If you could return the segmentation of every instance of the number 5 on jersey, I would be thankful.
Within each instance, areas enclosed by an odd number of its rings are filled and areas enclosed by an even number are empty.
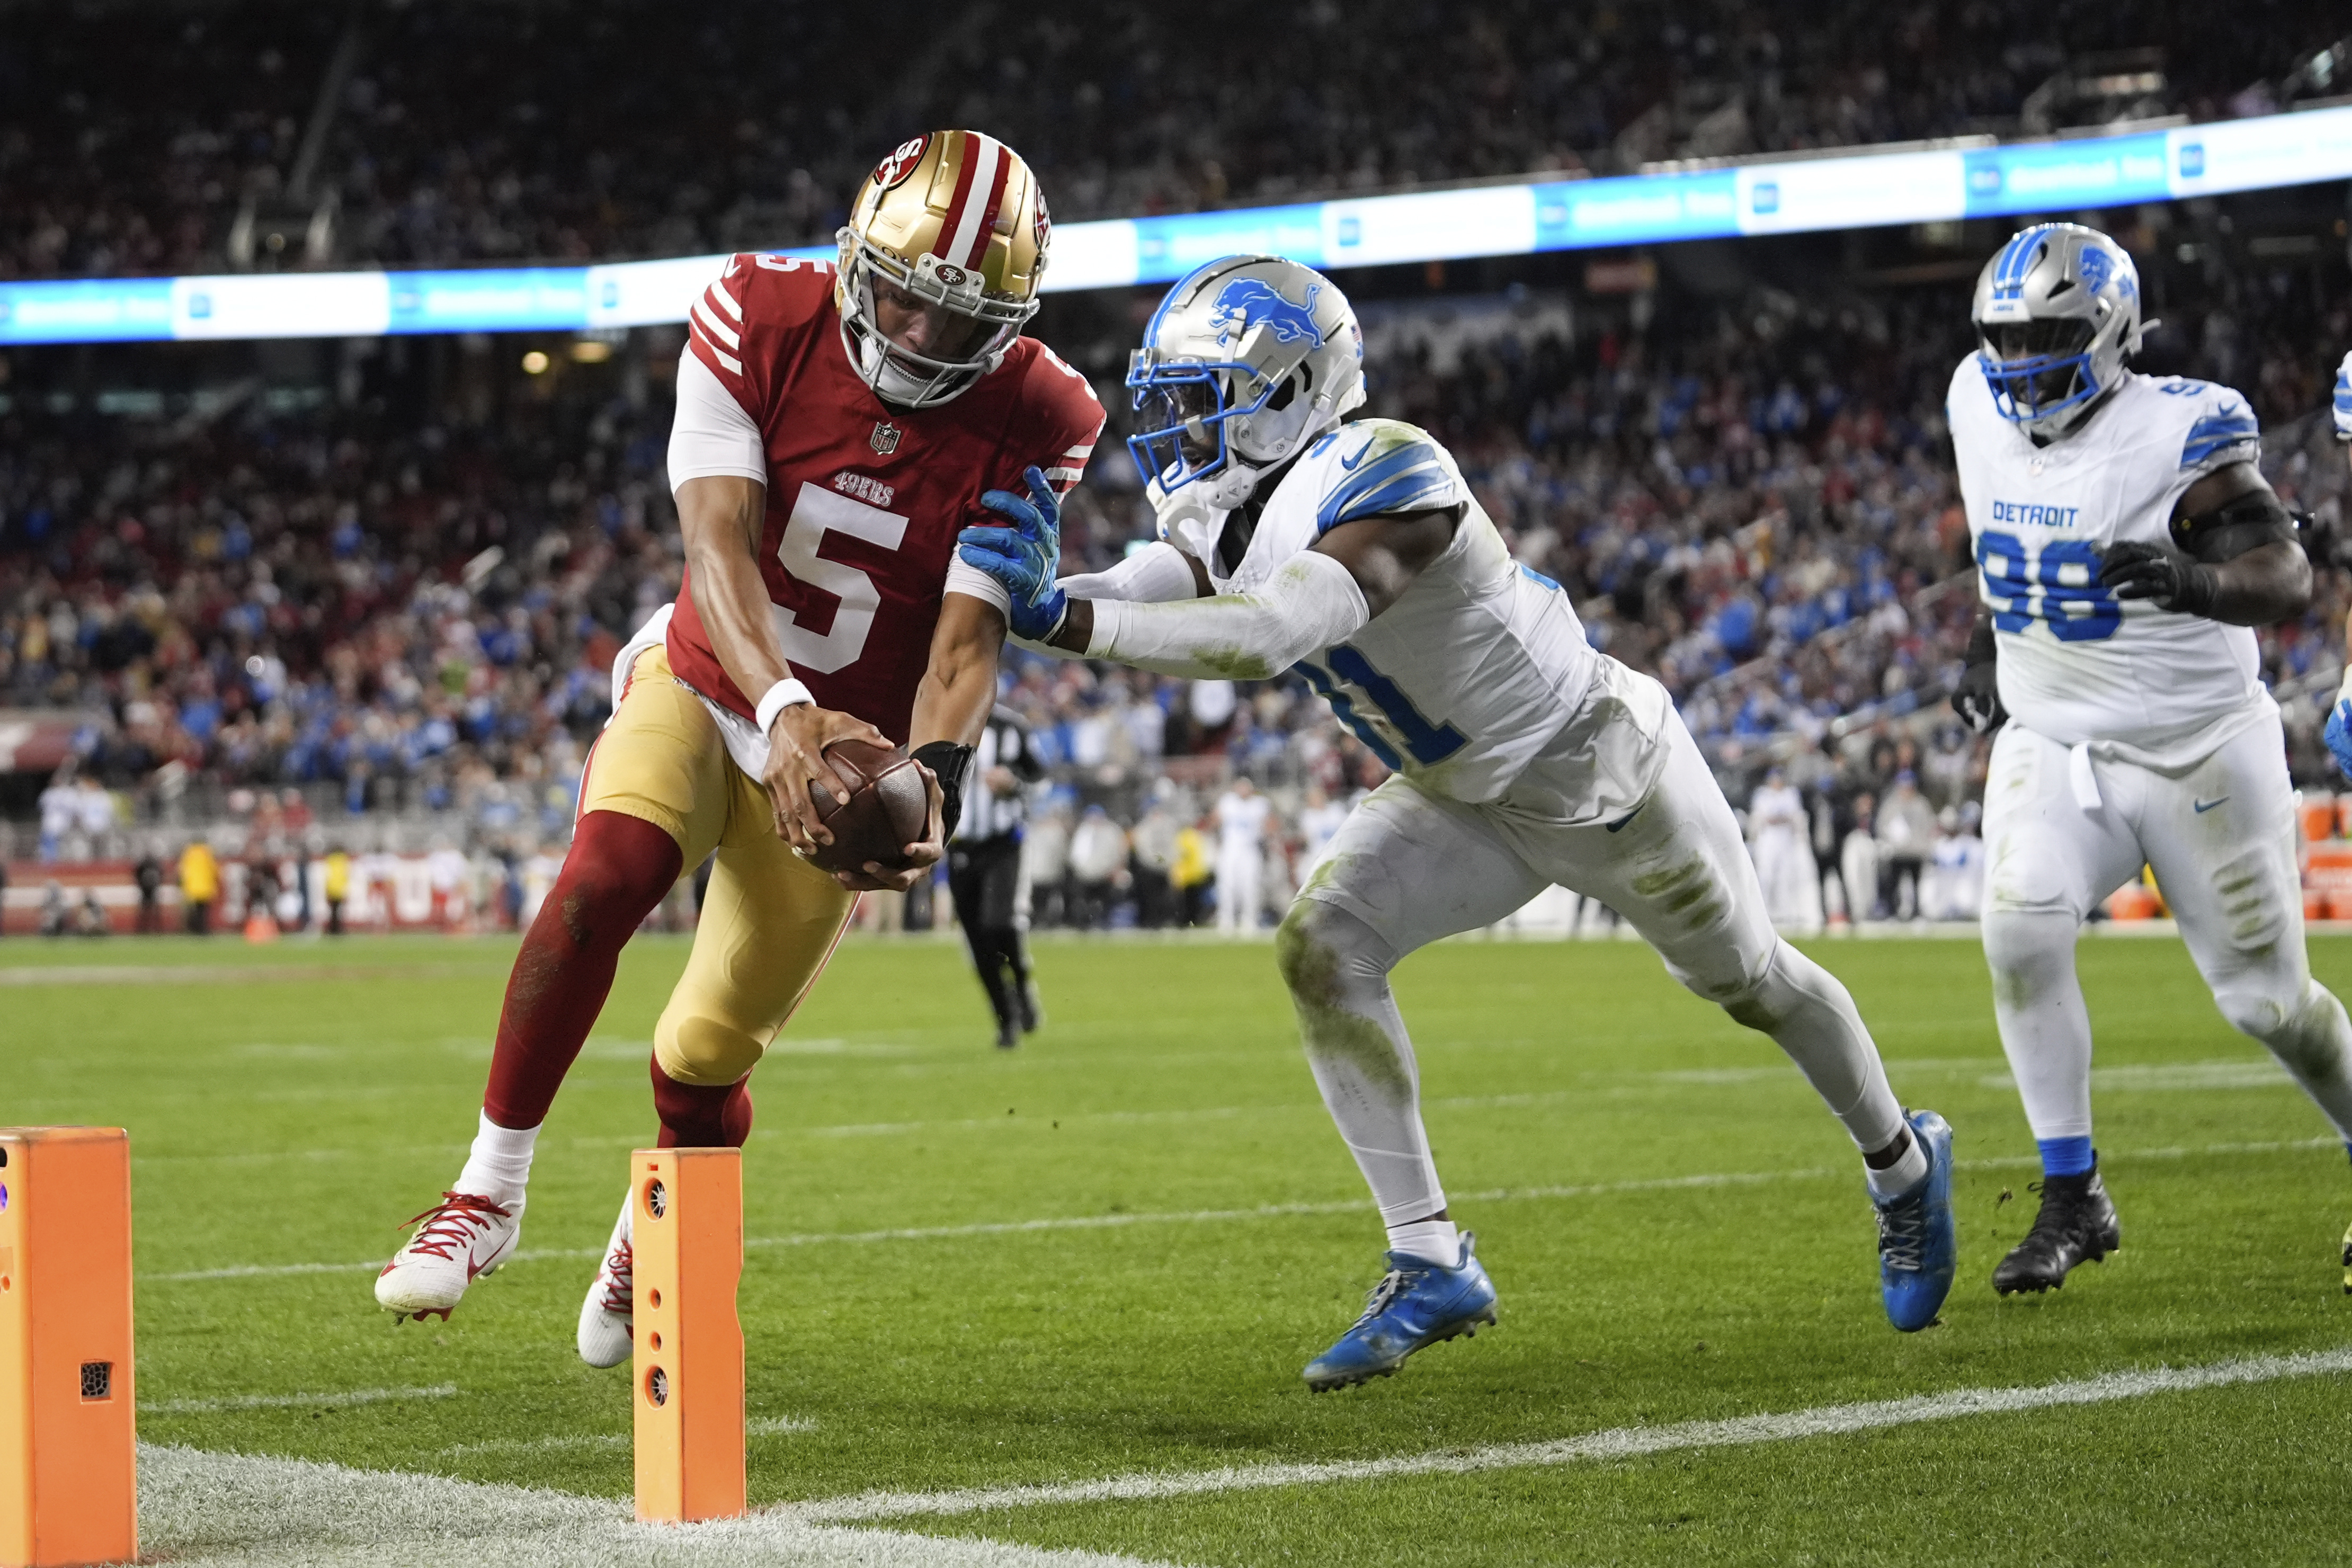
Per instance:
[[[870,574],[844,563],[820,558],[817,548],[826,531],[842,532],[894,552],[901,547],[910,519],[804,481],[777,550],[777,560],[792,578],[839,599],[830,632],[819,634],[800,626],[793,611],[782,605],[771,605],[782,653],[793,665],[823,674],[835,672],[857,661],[870,633],[881,598]]]

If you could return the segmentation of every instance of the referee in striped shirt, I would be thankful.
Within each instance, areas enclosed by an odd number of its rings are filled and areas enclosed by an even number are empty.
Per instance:
[[[977,788],[967,788],[960,824],[949,849],[950,890],[978,973],[995,1016],[997,1048],[1011,1049],[1039,1026],[1040,1015],[1025,941],[1026,910],[1021,874],[1024,787],[1044,776],[1024,719],[1001,704],[992,713],[971,763]]]

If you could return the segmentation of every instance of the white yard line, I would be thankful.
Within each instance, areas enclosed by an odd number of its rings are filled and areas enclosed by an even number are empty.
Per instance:
[[[605,1564],[671,1568],[1150,1568],[1132,1558],[814,1524],[779,1512],[690,1526],[637,1525],[627,1502],[420,1475],[362,1471],[311,1462],[142,1446],[139,1458],[142,1561],[166,1560],[179,1568],[352,1568],[387,1563],[496,1563],[501,1568],[605,1568]]]
[[[1348,1461],[1244,1466],[1194,1472],[1145,1472],[1071,1484],[1016,1486],[931,1493],[877,1493],[793,1505],[772,1510],[814,1522],[846,1522],[919,1516],[937,1517],[1041,1505],[1158,1500],[1332,1482],[1558,1466],[1680,1450],[1789,1441],[1973,1416],[2113,1402],[2161,1394],[2352,1373],[2352,1349],[2312,1353],[2259,1357],[2192,1367],[2117,1372],[2084,1380],[2024,1387],[1958,1389],[1939,1394],[1724,1419],[1617,1428],[1570,1438]]]
[[[184,1398],[139,1403],[141,1414],[184,1414],[273,1407],[339,1407],[399,1401],[449,1398],[460,1392],[455,1384],[446,1384],[424,1387],[278,1394],[252,1394]]]
[[[745,1247],[758,1249],[832,1244],[916,1241],[1043,1232],[1117,1229],[1138,1226],[1206,1224],[1370,1211],[1373,1205],[1361,1199],[1267,1205],[1244,1208],[1122,1213],[746,1238]],[[1803,1168],[1770,1173],[1704,1173],[1597,1184],[1503,1188],[1448,1194],[1452,1203],[1486,1203],[1575,1198],[1676,1190],[1745,1186],[1839,1178],[1860,1180],[1853,1169]],[[142,1274],[141,1283],[182,1282],[379,1270],[383,1260],[355,1262],[245,1265],[209,1269]],[[2108,1162],[2270,1153],[2338,1147],[2339,1139],[2325,1137],[2304,1140],[2232,1142],[2111,1152],[2103,1157]],[[519,1249],[509,1261],[564,1260],[601,1258],[601,1247]],[[1958,1161],[1958,1171],[2037,1168],[2037,1156],[2019,1155]]]

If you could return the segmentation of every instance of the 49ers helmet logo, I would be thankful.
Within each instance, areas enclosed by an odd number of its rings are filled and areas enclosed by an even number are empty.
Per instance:
[[[1034,237],[1036,247],[1041,254],[1046,250],[1050,243],[1051,221],[1044,193],[1040,189],[1035,195],[1035,212],[1034,226]]]
[[[878,164],[872,177],[877,191],[887,191],[904,181],[919,163],[928,145],[929,133],[907,140]]]

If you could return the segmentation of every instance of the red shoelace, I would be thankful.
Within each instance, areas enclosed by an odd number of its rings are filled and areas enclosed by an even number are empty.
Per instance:
[[[606,1270],[609,1276],[601,1307],[605,1313],[633,1317],[633,1246],[625,1241],[616,1246],[607,1258]]]
[[[403,1250],[449,1259],[452,1248],[469,1248],[474,1231],[487,1227],[490,1220],[509,1218],[511,1211],[483,1197],[449,1191],[444,1193],[442,1202],[403,1223],[403,1226],[423,1223],[422,1227]]]

